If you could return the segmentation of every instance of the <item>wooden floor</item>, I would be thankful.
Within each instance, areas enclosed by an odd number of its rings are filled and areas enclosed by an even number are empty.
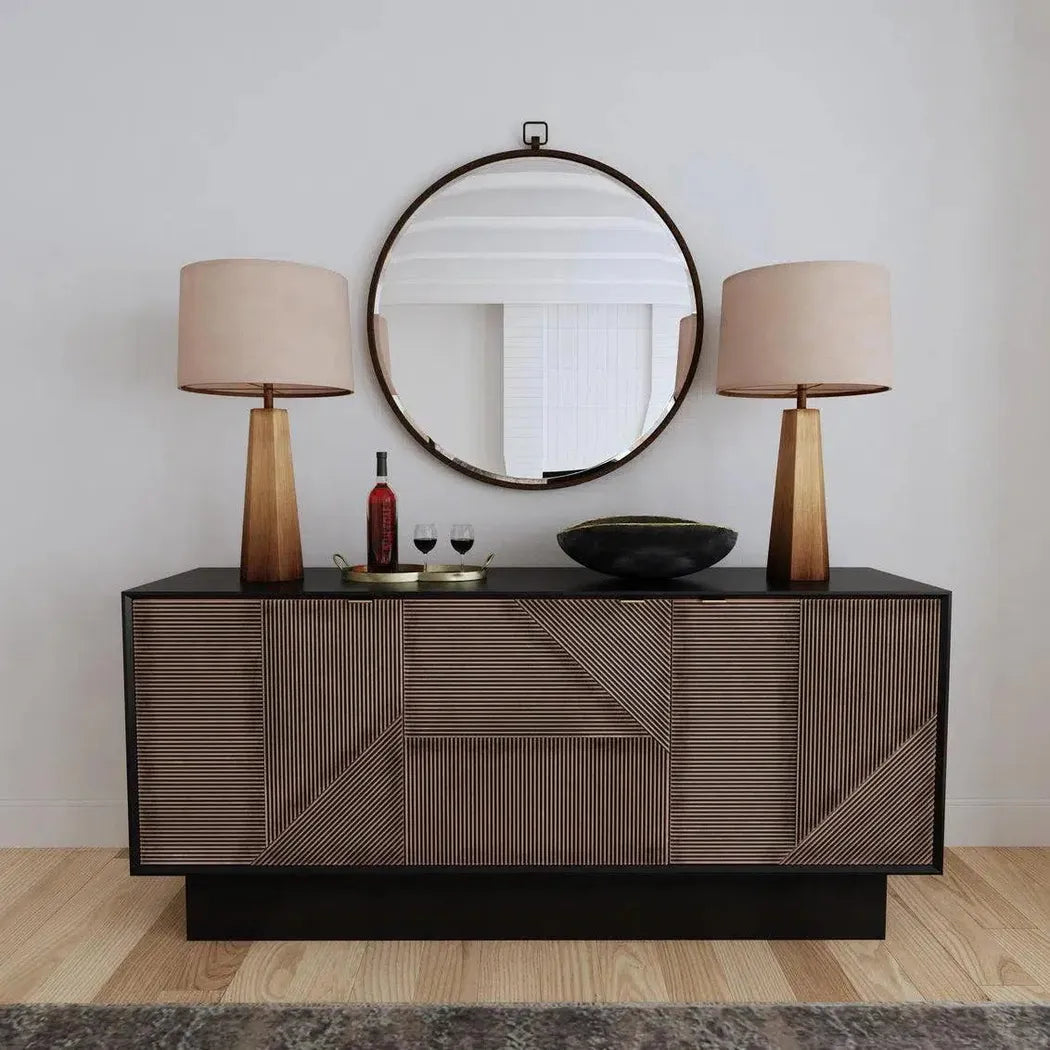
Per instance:
[[[985,849],[951,850],[943,877],[891,877],[886,941],[792,942],[673,941],[613,942],[186,942],[183,937],[183,892],[180,878],[129,878],[126,850],[0,850],[0,1001],[192,1002],[281,1001],[489,1002],[498,1001],[906,1001],[910,1000],[1013,1001],[1050,999],[1050,849]]]

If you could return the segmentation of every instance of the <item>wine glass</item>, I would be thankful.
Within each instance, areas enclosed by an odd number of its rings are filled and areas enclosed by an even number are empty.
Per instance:
[[[414,532],[414,545],[424,557],[424,573],[427,569],[425,556],[436,547],[437,539],[437,532],[436,525],[432,523],[426,524],[416,524]]]
[[[450,542],[455,551],[460,554],[460,568],[463,569],[463,556],[472,548],[474,541],[474,531],[472,525],[466,524],[458,524],[452,526],[450,534]]]

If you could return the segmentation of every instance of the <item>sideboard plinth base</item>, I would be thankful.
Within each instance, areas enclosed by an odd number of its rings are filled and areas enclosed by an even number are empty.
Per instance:
[[[792,873],[702,874],[670,872],[427,872],[328,874],[199,874],[186,876],[187,936],[189,940],[676,939],[882,939],[885,935],[886,875],[862,873]]]

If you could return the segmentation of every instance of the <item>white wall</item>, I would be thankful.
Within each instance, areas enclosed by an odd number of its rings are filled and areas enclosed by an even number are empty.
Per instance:
[[[502,306],[491,304],[420,304],[398,303],[381,308],[388,322],[391,373],[402,407],[420,429],[448,453],[488,472],[504,472],[502,406],[502,355],[503,327]]]
[[[9,842],[117,842],[124,834],[119,588],[196,565],[237,563],[247,405],[175,390],[176,271],[186,261],[226,254],[316,262],[348,273],[356,307],[358,393],[291,406],[305,556],[314,565],[361,547],[362,509],[376,447],[388,447],[403,520],[474,521],[480,550],[496,549],[501,564],[563,564],[553,536],[559,525],[600,514],[655,511],[730,523],[741,533],[731,564],[763,561],[780,406],[713,396],[720,280],[731,271],[774,260],[838,257],[884,260],[894,271],[897,384],[893,393],[826,404],[824,422],[832,561],[873,565],[955,589],[949,780],[951,837],[1050,842],[1047,555],[1048,248],[1046,99],[1050,96],[1046,6],[1043,0],[750,0],[653,0],[641,14],[635,2],[495,4],[483,0],[377,3],[186,0],[177,4],[11,0],[0,7],[0,341],[6,499],[0,519],[0,838]],[[424,183],[469,157],[513,145],[524,118],[550,120],[551,145],[598,156],[626,170],[661,199],[693,248],[706,296],[708,334],[698,383],[666,435],[628,467],[580,489],[519,493],[480,485],[440,465],[400,431],[368,371],[361,318],[372,262],[390,223]]]

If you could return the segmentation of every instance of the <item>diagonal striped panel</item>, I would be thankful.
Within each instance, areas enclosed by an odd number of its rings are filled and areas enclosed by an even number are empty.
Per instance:
[[[940,603],[936,598],[829,598],[804,602],[802,609],[799,729],[799,757],[797,837],[801,843],[908,740],[937,715]]]
[[[399,720],[390,726],[339,776],[254,860],[261,865],[397,865],[404,863],[404,764],[402,727]]]
[[[438,738],[412,737],[407,740],[407,860],[412,865],[563,865],[666,864],[668,753],[649,737],[588,739],[580,737]]]
[[[262,611],[266,725],[267,821],[268,842],[275,839],[349,767],[401,714],[401,603],[396,600],[361,601],[345,599],[281,599],[264,601]]]
[[[706,601],[683,599],[674,602],[670,856],[673,863],[779,863],[795,844],[799,619],[799,600],[789,599]]]
[[[513,599],[472,598],[468,600],[405,600],[404,605],[404,705],[407,735],[539,736],[645,736],[646,730]]]
[[[671,601],[664,599],[623,602],[612,599],[520,599],[519,603],[529,616],[536,622],[651,735],[666,749],[670,746],[671,623]]]
[[[937,724],[931,719],[907,740],[800,843],[784,862],[789,864],[917,865],[930,863],[933,853]]]
[[[249,863],[265,844],[262,672],[260,602],[251,600],[189,599],[136,599],[132,605],[132,618],[138,777],[140,861],[147,864]]]

